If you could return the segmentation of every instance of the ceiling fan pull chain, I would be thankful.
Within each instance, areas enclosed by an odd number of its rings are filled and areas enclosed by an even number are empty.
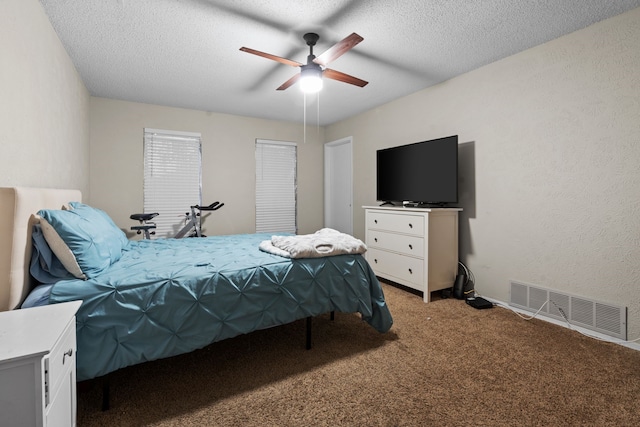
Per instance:
[[[317,133],[319,136],[320,132],[320,124],[319,126],[320,120],[320,92],[317,92]]]

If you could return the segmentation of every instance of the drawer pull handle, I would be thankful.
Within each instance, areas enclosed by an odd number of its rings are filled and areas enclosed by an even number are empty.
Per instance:
[[[410,267],[408,270],[410,274],[412,274],[412,270]]]
[[[378,261],[377,259],[376,259],[374,259],[374,263],[376,263],[377,265]]]
[[[409,244],[409,249],[411,249],[412,251],[413,247],[412,244]]]
[[[68,351],[63,354],[63,366],[67,357],[71,357],[73,354],[73,349],[69,349]]]
[[[409,228],[413,228],[412,223],[409,223]]]
[[[373,241],[378,242],[378,239],[376,238],[373,239],[375,240]]]
[[[374,219],[374,223],[377,224],[378,223],[377,219]]]

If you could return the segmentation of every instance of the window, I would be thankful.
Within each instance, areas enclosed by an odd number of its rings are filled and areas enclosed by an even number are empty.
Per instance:
[[[295,143],[263,140],[256,140],[256,232],[285,232],[296,233],[297,229],[296,222],[296,164],[297,148]]]
[[[201,204],[201,137],[199,133],[178,132],[144,128],[144,213],[159,212],[158,216],[153,221],[157,224],[156,237],[173,237],[184,224],[185,215],[191,205]]]

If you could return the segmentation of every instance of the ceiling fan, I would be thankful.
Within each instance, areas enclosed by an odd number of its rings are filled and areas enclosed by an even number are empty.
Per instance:
[[[319,39],[319,35],[315,33],[306,33],[303,37],[309,47],[310,53],[307,58],[307,63],[305,64],[292,60],[245,47],[240,48],[239,50],[295,67],[300,67],[302,70],[277,88],[277,90],[284,90],[296,83],[299,79],[303,92],[310,93],[319,91],[322,87],[322,77],[351,84],[356,86],[363,87],[369,83],[353,76],[325,67],[331,62],[335,60],[362,41],[362,37],[355,33],[353,33],[342,40],[317,57],[313,53],[313,48]]]

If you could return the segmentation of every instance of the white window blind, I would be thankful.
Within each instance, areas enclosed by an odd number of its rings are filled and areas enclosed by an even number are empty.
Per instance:
[[[201,135],[197,133],[168,131],[144,128],[144,213],[151,213],[156,212],[160,214],[152,220],[157,224],[156,237],[172,237],[181,229],[185,222],[185,213],[189,211],[191,205],[201,204]]]
[[[297,229],[296,222],[296,180],[297,148],[294,143],[262,140],[256,140],[256,232],[285,232],[296,233]]]

